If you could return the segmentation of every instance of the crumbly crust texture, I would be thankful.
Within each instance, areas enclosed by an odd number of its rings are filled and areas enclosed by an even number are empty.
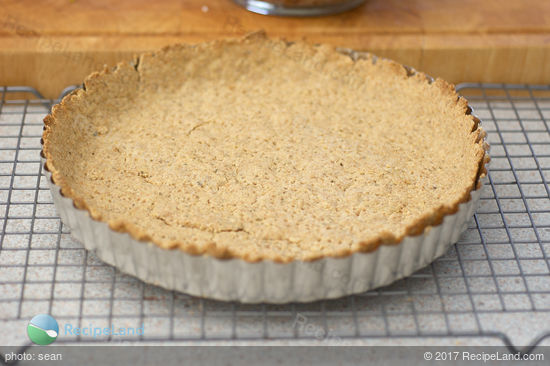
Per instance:
[[[195,45],[176,45],[139,56],[131,63],[121,63],[114,69],[91,74],[82,88],[65,97],[44,120],[43,153],[54,183],[61,187],[62,195],[72,198],[76,207],[87,210],[94,219],[106,222],[110,228],[166,249],[180,249],[191,254],[206,254],[221,258],[238,258],[251,262],[263,260],[282,262],[346,256],[356,252],[371,252],[383,244],[398,244],[408,235],[418,235],[458,210],[459,203],[469,201],[471,191],[477,188],[488,158],[484,132],[465,101],[457,95],[453,86],[389,61],[366,54],[347,53],[329,46],[269,39],[261,32],[240,39],[217,41]]]

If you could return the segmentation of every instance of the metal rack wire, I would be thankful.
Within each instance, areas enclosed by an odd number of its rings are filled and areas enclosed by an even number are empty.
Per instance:
[[[339,339],[369,337],[418,337],[445,336],[498,337],[513,351],[520,344],[529,345],[522,350],[528,352],[541,340],[550,335],[550,192],[548,184],[550,177],[550,86],[463,84],[458,87],[482,120],[492,146],[489,182],[484,189],[480,207],[459,242],[443,257],[410,277],[385,288],[335,300],[301,304],[275,305],[246,305],[205,300],[161,289],[130,277],[103,263],[71,238],[68,230],[57,216],[45,179],[42,175],[39,156],[42,119],[53,101],[43,99],[34,89],[26,87],[1,87],[0,114],[0,239],[0,321],[4,327],[22,330],[2,333],[0,344],[21,345],[28,343],[24,330],[29,319],[37,313],[51,313],[59,322],[106,327],[139,326],[144,323],[145,334],[133,338],[146,341],[292,339]],[[124,341],[132,338],[70,336],[60,337],[57,342],[109,340]]]

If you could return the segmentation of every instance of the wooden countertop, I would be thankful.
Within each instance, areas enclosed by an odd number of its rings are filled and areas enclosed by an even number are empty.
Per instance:
[[[137,53],[177,42],[193,42],[243,34],[263,28],[270,35],[293,39],[304,38],[313,42],[324,42],[360,50],[368,50],[382,56],[389,57],[428,73],[455,82],[472,81],[528,83],[550,83],[550,1],[524,0],[370,0],[355,10],[338,15],[314,18],[287,18],[266,16],[250,13],[229,0],[107,0],[52,0],[39,2],[31,0],[0,0],[0,85],[31,85],[48,97],[54,97],[67,85],[81,82],[85,75],[105,64],[112,65]]]

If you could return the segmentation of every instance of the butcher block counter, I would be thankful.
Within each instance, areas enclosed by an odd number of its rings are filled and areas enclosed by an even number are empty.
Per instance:
[[[528,0],[367,0],[365,4],[352,11],[337,15],[313,18],[286,18],[260,15],[249,12],[229,0],[95,0],[52,0],[46,1],[20,0],[4,1],[0,2],[0,85],[26,85],[36,87],[45,97],[55,97],[66,85],[79,84],[87,74],[107,64],[112,65],[121,60],[129,60],[134,54],[179,42],[197,42],[219,38],[238,36],[261,29],[271,36],[283,37],[289,40],[304,39],[317,43],[321,42],[376,53],[456,83],[465,81],[527,83],[550,83],[550,1]]]

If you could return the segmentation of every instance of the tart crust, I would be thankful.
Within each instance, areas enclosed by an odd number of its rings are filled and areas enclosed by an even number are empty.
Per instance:
[[[460,204],[469,200],[471,192],[479,187],[489,159],[485,133],[464,98],[459,97],[452,85],[396,63],[365,53],[357,53],[328,46],[268,39],[262,31],[240,39],[217,41],[195,45],[177,45],[139,56],[131,63],[119,63],[114,69],[93,73],[84,81],[84,86],[64,98],[44,120],[43,153],[46,169],[52,173],[52,182],[61,187],[61,193],[73,200],[75,207],[87,210],[93,219],[106,222],[112,230],[129,233],[136,240],[149,241],[164,249],[179,249],[194,255],[206,254],[222,259],[239,258],[249,262],[268,260],[286,263],[294,260],[311,261],[326,257],[345,257],[357,252],[372,252],[382,245],[400,244],[406,236],[416,236],[440,224],[445,217],[457,212]],[[324,123],[315,129],[314,143],[330,141],[327,146],[346,151],[355,135],[375,131],[377,140],[358,139],[355,149],[364,149],[345,160],[336,154],[330,163],[306,161],[301,171],[306,171],[308,163],[342,165],[343,173],[335,172],[333,178],[350,178],[329,189],[327,196],[336,202],[306,201],[278,206],[286,210],[300,204],[314,223],[341,210],[343,201],[336,199],[355,189],[350,206],[351,213],[336,223],[347,223],[347,217],[366,215],[368,225],[379,224],[380,229],[360,228],[353,234],[343,233],[347,240],[332,244],[331,239],[339,240],[334,228],[327,228],[327,242],[322,233],[304,230],[296,242],[291,221],[284,224],[272,221],[285,215],[286,211],[278,212],[262,221],[252,213],[237,215],[237,221],[222,214],[208,216],[210,201],[197,211],[192,206],[172,205],[173,197],[159,196],[144,202],[151,205],[142,220],[130,220],[132,203],[117,200],[117,185],[143,180],[158,187],[175,181],[176,195],[189,193],[177,185],[179,175],[187,185],[195,167],[172,174],[167,167],[156,182],[156,172],[146,168],[123,172],[117,181],[104,173],[125,169],[120,163],[144,160],[117,139],[118,129],[130,128],[138,136],[139,152],[147,152],[148,145],[155,146],[155,118],[163,120],[158,124],[175,123],[174,128],[185,128],[190,142],[220,141],[220,131],[239,125],[240,119],[232,124],[233,113],[246,121],[258,122],[257,134],[243,130],[246,138],[266,138],[266,143],[277,144],[278,130],[267,132],[261,126],[300,126],[295,135],[304,137],[313,121]],[[289,77],[300,78],[300,69],[304,72],[304,81],[292,80],[300,92],[326,96],[334,105],[323,103],[304,106],[304,120],[280,121],[283,117],[300,118],[300,113],[273,114],[274,121],[250,117],[240,84],[254,91],[248,95],[251,103],[271,101],[278,106],[276,97],[293,92],[281,77],[274,79],[283,84],[280,90],[261,96],[254,88],[255,81],[269,78],[269,73],[287,72]],[[395,184],[405,184],[425,202],[414,205],[415,213],[407,216],[408,202],[402,198],[402,207],[395,207],[394,226],[385,226],[391,219],[360,205],[374,195],[381,195],[376,202],[382,202],[384,193]],[[185,120],[193,122],[189,126],[180,121],[183,115],[167,116],[182,97],[193,99],[193,95],[181,95],[182,84],[203,97],[208,93],[213,115],[195,116],[191,107],[183,106]],[[339,100],[339,94],[348,95],[354,88],[360,91],[377,89],[383,100],[379,101],[376,93],[370,96],[376,106],[387,104],[394,95],[396,105],[411,107],[406,110],[396,110],[391,103],[383,111],[366,109],[364,116],[358,112],[360,96],[355,100]],[[441,173],[407,171],[394,162],[408,162],[409,154],[422,154],[435,161],[431,166],[426,160],[418,163],[423,169],[430,166]],[[362,183],[377,184],[372,180],[354,180],[349,177],[370,171],[360,165],[365,160],[385,185],[375,189]],[[210,189],[209,199],[225,184],[212,175],[189,190]],[[236,88],[241,97],[236,104],[225,103],[213,109],[218,93]],[[297,182],[296,187],[325,187],[327,175]],[[139,120],[143,110],[152,100],[160,112]],[[271,199],[295,199],[296,195],[276,192]],[[178,226],[186,229],[190,236],[168,232]],[[348,164],[359,158],[359,169],[345,170]],[[274,160],[286,166],[301,157]],[[422,180],[422,174],[439,177],[437,182]],[[323,112],[333,117],[337,112],[343,119],[333,123]],[[345,139],[334,142],[332,136],[341,132]],[[396,131],[395,126],[410,126],[410,131]],[[298,141],[294,144],[316,147],[309,141]],[[235,199],[235,191],[226,191],[226,199]],[[99,149],[96,140],[107,145],[109,149]],[[309,90],[301,83],[319,84]],[[397,194],[409,191],[397,185]],[[146,225],[154,219],[156,231]],[[141,194],[137,194],[135,204],[140,205]],[[234,155],[226,160],[235,166]],[[280,134],[292,139],[293,134],[285,132]],[[269,166],[259,172],[263,174],[274,167]],[[247,200],[241,207],[253,208]],[[381,148],[391,152],[377,155]],[[300,102],[310,100],[298,94]],[[265,244],[254,247],[254,240]],[[361,232],[369,232],[367,237],[360,237]],[[359,123],[366,123],[366,127],[358,129]],[[382,118],[388,126],[376,122]],[[269,186],[269,180],[257,178]],[[434,190],[432,203],[429,190]],[[259,220],[261,225],[246,220]],[[347,104],[349,108],[334,110]],[[219,119],[227,124],[219,127]],[[200,197],[194,203],[200,207]]]

